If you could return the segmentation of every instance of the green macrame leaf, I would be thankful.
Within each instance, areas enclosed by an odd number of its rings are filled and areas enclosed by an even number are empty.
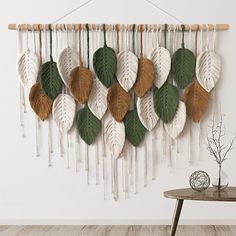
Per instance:
[[[179,88],[184,89],[192,80],[195,72],[195,68],[196,60],[194,55],[193,52],[185,48],[179,48],[174,54],[172,60],[172,71],[174,79],[176,82]]]
[[[77,119],[76,117],[77,128],[80,136],[88,145],[92,144],[101,129],[101,121],[95,116],[93,114],[90,110],[88,106],[86,104],[86,106],[77,112]]]
[[[40,82],[42,86],[42,88],[46,95],[52,100],[53,100],[58,96],[61,91],[61,89],[63,82],[61,78],[57,67],[57,63],[52,60],[51,60],[43,64],[42,65],[40,71]]]
[[[135,146],[137,146],[141,143],[145,136],[146,130],[146,129],[142,124],[140,120],[136,109],[128,111],[124,119],[125,131],[126,137],[131,144]]]
[[[117,68],[117,61],[115,52],[112,48],[108,47],[105,45],[104,47],[100,48],[94,53],[93,60],[93,65],[95,72],[99,79],[103,84],[103,85],[107,87],[107,88],[110,87],[115,77],[116,72]]]
[[[179,101],[178,91],[176,87],[166,82],[160,89],[156,88],[155,88],[153,93],[154,105],[155,111],[161,120],[165,123],[166,123],[170,122],[173,118],[177,110]]]

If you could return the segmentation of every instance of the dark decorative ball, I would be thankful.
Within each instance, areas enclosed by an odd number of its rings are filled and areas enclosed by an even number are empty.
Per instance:
[[[199,170],[200,171],[196,171],[191,174],[189,181],[190,185],[193,190],[201,192],[207,189],[210,185],[210,178],[208,174],[206,172]]]

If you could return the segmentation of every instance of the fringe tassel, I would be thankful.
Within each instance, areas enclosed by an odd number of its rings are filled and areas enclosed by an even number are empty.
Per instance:
[[[114,200],[117,201],[118,199],[118,168],[117,170],[118,166],[117,165],[118,159],[116,159],[113,157],[112,156],[113,166],[114,167],[113,174],[113,190]]]
[[[138,194],[138,180],[139,176],[138,171],[138,165],[137,152],[136,147],[133,147],[133,151],[135,164],[135,184],[134,188],[135,186],[134,193],[137,194]]]
[[[85,169],[87,173],[87,182],[88,186],[90,183],[89,176],[90,178],[89,172],[89,168],[90,170],[89,165],[89,149],[87,148],[89,148],[87,144],[85,142]]]
[[[75,130],[75,149],[76,165],[76,170],[77,174],[79,172],[82,161],[81,156],[80,148],[80,144],[79,135],[76,129]]]
[[[99,159],[99,153],[98,144],[99,143],[95,144],[95,147],[96,151],[95,149],[96,163],[96,185],[99,185],[100,184],[99,171],[100,160]]]
[[[148,178],[148,170],[147,155],[147,143],[145,140],[144,149],[144,187],[147,187],[148,183],[147,176]]]
[[[24,93],[24,89],[22,85],[20,83],[19,85],[20,86],[19,88],[20,92],[19,90],[20,96],[20,108],[19,106],[20,114],[20,125],[22,129],[22,137],[24,138],[26,137],[25,130],[24,112],[24,97],[25,97]]]
[[[151,152],[152,162],[152,180],[155,180],[156,178],[156,165],[157,161],[156,152],[155,140],[156,140],[155,134],[155,130],[151,132],[151,143],[152,149],[151,147],[152,154]]]
[[[48,122],[48,166],[51,167],[52,165],[51,155],[52,153],[52,146],[51,141],[52,143],[51,128],[51,115],[49,115]]]
[[[63,157],[64,155],[64,147],[63,140],[63,136],[62,131],[61,133],[59,129],[58,131],[58,135],[59,145],[60,156]]]
[[[36,149],[36,157],[40,157],[40,121],[37,115],[35,115],[35,139],[36,145],[35,143]]]
[[[66,134],[66,146],[67,160],[67,167],[69,170],[70,166],[70,145],[69,138],[69,134]]]
[[[104,187],[103,185],[104,191],[104,200],[108,199],[107,198],[106,196],[107,194],[107,178],[106,171],[107,167],[106,169],[107,165],[107,160],[106,156],[103,155],[102,157],[103,159],[103,183]]]

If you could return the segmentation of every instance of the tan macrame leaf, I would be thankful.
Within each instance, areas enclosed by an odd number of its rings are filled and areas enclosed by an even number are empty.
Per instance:
[[[119,52],[117,56],[117,74],[116,72],[117,79],[121,86],[128,92],[133,86],[135,82],[137,77],[138,67],[138,59],[135,54],[128,50],[124,50],[120,52]]]
[[[213,51],[206,51],[202,53],[197,57],[196,68],[196,76],[198,81],[203,88],[208,92],[209,92],[213,89],[220,78],[221,66],[221,59],[219,55],[218,55]]]
[[[78,66],[79,62],[79,55],[75,48],[67,47],[59,54],[58,61],[58,66],[59,72],[63,81],[66,86],[68,86],[68,82],[71,70]]]
[[[17,69],[19,76],[19,78],[21,83],[24,87],[31,86],[36,82],[38,76],[39,68],[39,59],[36,53],[32,52],[30,49],[28,49],[20,55],[17,62]]]
[[[105,122],[104,131],[104,137],[105,143],[107,146],[111,154],[114,158],[118,158],[124,146],[125,140],[125,127],[123,122],[118,122],[112,117],[111,117]]]
[[[37,82],[32,86],[30,90],[29,97],[30,104],[35,113],[37,114],[39,118],[43,121],[47,118],[50,113],[52,109],[52,101],[47,97],[42,88],[40,82]]]
[[[154,82],[155,86],[159,88],[164,84],[167,79],[170,72],[171,66],[171,60],[170,53],[166,48],[162,47],[156,47],[152,52],[150,58],[154,65],[154,69],[155,77]]]
[[[194,122],[199,122],[204,114],[208,106],[209,96],[208,92],[204,90],[200,84],[196,81],[193,81],[185,90],[182,99],[186,106],[186,108],[187,116]]]
[[[140,98],[137,99],[137,111],[141,122],[146,129],[150,131],[155,127],[159,119],[159,118],[156,113],[154,107],[153,96],[153,92],[149,91],[144,97]]]
[[[107,108],[107,97],[108,89],[96,78],[95,80],[94,78],[92,89],[90,95],[89,94],[88,106],[91,111],[100,121],[106,112]]]
[[[62,133],[67,133],[71,128],[73,124],[75,116],[76,108],[76,104],[74,100],[70,95],[66,94],[62,93],[64,94],[59,94],[53,103],[53,108],[52,110],[53,114],[53,118],[57,126]]]
[[[137,77],[136,82],[134,85],[134,90],[138,97],[143,97],[152,86],[152,85],[154,78],[154,67],[152,61],[148,59],[141,57],[139,60],[138,74]]]
[[[179,102],[178,108],[174,117],[169,123],[165,123],[164,126],[166,131],[169,135],[171,138],[175,139],[180,135],[184,128],[186,120],[186,107],[184,102],[180,101]]]
[[[130,94],[125,91],[121,86],[119,83],[115,83],[110,87],[108,91],[107,100],[108,108],[110,112],[116,121],[120,122],[122,120],[129,109],[131,98]]]
[[[77,101],[83,104],[84,104],[88,101],[90,93],[92,89],[93,81],[93,75],[91,71],[85,67],[81,66],[75,68],[71,71],[70,76],[68,83],[71,93],[75,99]]]

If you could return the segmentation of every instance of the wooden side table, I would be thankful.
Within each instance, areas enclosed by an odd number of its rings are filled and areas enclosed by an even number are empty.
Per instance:
[[[164,192],[164,197],[174,199],[176,199],[176,206],[173,218],[173,220],[171,228],[171,236],[174,236],[176,231],[179,219],[183,204],[184,200],[206,201],[216,201],[231,202],[235,202],[236,200],[236,187],[229,187],[224,190],[220,191],[219,191],[212,187],[211,187],[206,190],[202,192],[198,192],[191,189],[192,188],[178,189],[172,190]]]

